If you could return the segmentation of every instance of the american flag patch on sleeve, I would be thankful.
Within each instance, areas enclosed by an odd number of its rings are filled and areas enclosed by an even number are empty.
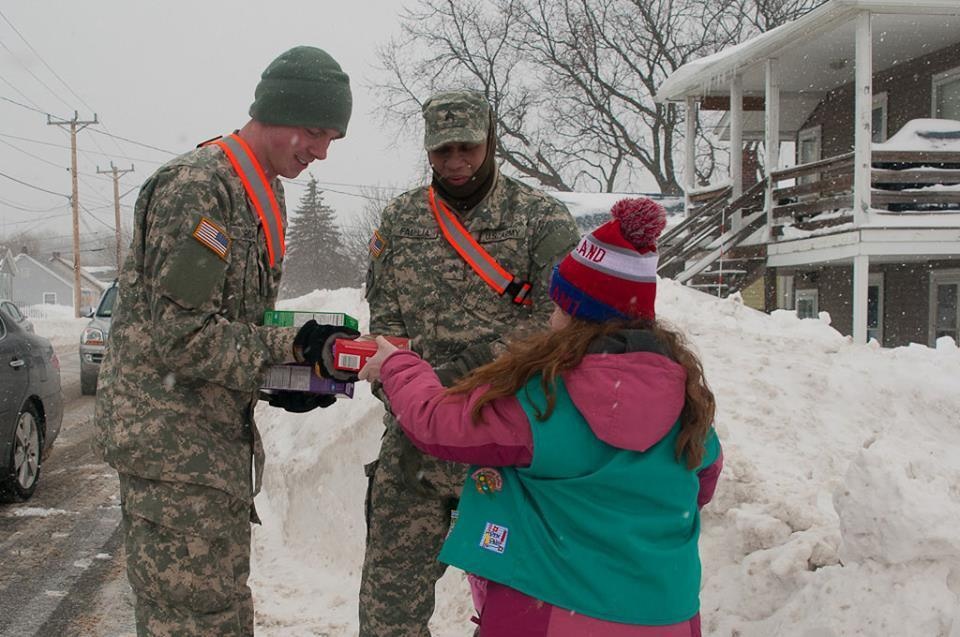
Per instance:
[[[380,234],[378,230],[375,230],[373,235],[369,243],[369,251],[374,258],[378,258],[385,248],[386,242]]]
[[[229,249],[230,240],[226,235],[225,230],[203,216],[193,232],[193,237],[202,244],[217,254],[220,258],[225,260]]]

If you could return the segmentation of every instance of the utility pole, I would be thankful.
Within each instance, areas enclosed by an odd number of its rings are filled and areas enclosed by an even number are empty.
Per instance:
[[[91,121],[79,121],[76,110],[72,120],[55,119],[49,115],[47,125],[65,126],[69,127],[71,138],[71,166],[72,188],[71,200],[73,215],[74,279],[74,301],[75,317],[79,318],[81,314],[80,310],[81,296],[80,261],[79,238],[79,211],[78,188],[77,157],[76,134],[91,124],[98,124],[97,116]]]
[[[121,236],[120,206],[119,187],[118,183],[120,176],[134,171],[134,167],[132,163],[130,169],[119,169],[110,161],[111,170],[106,170],[102,171],[97,167],[97,174],[112,174],[113,180],[115,211],[116,254],[117,271],[118,276],[122,265],[121,258],[122,241]]]

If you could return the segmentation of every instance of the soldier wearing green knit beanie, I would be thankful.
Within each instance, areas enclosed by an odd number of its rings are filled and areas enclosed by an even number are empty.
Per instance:
[[[297,413],[331,405],[333,396],[284,391],[263,396],[259,391],[268,367],[293,361],[298,328],[263,326],[264,313],[275,306],[285,253],[286,210],[280,177],[295,178],[313,161],[326,159],[331,141],[345,137],[352,107],[349,78],[329,53],[314,47],[298,46],[283,53],[268,65],[255,89],[250,120],[232,134],[211,140],[163,165],[143,185],[135,208],[134,236],[119,278],[109,349],[100,369],[96,410],[97,441],[105,459],[119,473],[127,574],[134,595],[137,635],[245,637],[254,634],[254,610],[249,578],[251,521],[260,522],[252,505],[261,483],[264,452],[253,414],[261,395],[273,406]],[[311,322],[313,330],[344,330]]]
[[[250,108],[249,115],[256,120],[268,124],[312,128],[331,128],[340,132],[340,137],[345,136],[352,106],[352,99],[348,77],[334,59],[323,50],[308,46],[299,46],[284,52],[270,64],[264,72],[255,92],[255,100]]]

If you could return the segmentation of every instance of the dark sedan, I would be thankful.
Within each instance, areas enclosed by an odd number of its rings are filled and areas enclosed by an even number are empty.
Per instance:
[[[33,328],[12,302],[0,300],[0,501],[24,501],[34,493],[39,479],[41,463],[45,460],[60,429],[63,415],[63,399],[61,390],[59,361],[49,340],[33,333]]]

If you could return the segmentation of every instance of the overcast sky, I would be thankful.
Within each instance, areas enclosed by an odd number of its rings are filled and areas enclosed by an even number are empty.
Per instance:
[[[0,157],[0,207],[0,237],[29,228],[48,228],[64,236],[64,251],[69,251],[70,212],[66,198],[15,182],[10,177],[62,195],[70,195],[68,132],[47,122],[46,113],[69,120],[76,109],[81,120],[91,120],[95,111],[101,123],[79,133],[79,202],[91,212],[81,214],[81,233],[113,228],[112,180],[96,171],[109,169],[111,160],[122,170],[134,165],[135,171],[120,178],[123,223],[130,227],[137,187],[171,154],[142,145],[180,153],[213,136],[243,125],[260,73],[275,56],[294,45],[309,44],[328,50],[350,76],[355,106],[346,139],[335,142],[326,161],[314,162],[308,171],[318,178],[342,221],[348,225],[362,207],[359,185],[409,188],[421,179],[424,155],[417,139],[395,136],[395,130],[382,126],[369,85],[377,78],[375,48],[398,32],[397,15],[403,3],[397,0],[359,0],[355,2],[277,0],[267,3],[209,0],[151,2],[107,0],[81,2],[0,0]],[[288,210],[295,209],[301,190],[295,185],[287,187]]]

